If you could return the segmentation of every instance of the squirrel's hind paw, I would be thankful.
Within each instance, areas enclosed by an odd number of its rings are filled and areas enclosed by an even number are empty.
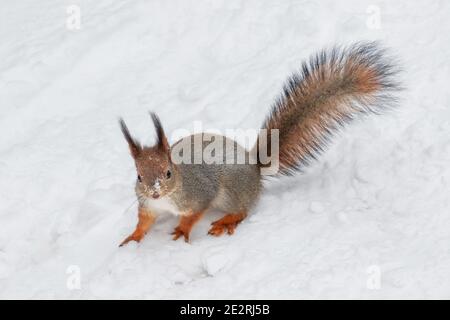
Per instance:
[[[209,235],[218,236],[220,236],[226,231],[228,235],[230,235],[234,234],[234,232],[238,224],[246,217],[246,213],[241,213],[239,214],[229,214],[225,215],[222,219],[215,221],[211,224],[212,226],[208,232]]]

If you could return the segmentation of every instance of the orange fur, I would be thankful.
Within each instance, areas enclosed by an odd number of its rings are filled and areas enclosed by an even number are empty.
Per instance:
[[[279,129],[279,161],[281,174],[289,175],[304,168],[324,150],[333,134],[347,123],[363,114],[372,113],[379,113],[395,104],[395,98],[391,94],[400,88],[393,77],[397,71],[384,56],[384,51],[378,47],[376,43],[365,43],[346,48],[336,48],[328,52],[322,52],[312,58],[309,63],[305,63],[299,73],[292,76],[284,88],[284,92],[274,106],[263,127],[269,131]],[[270,148],[270,135],[268,146]]]
[[[123,242],[119,245],[122,246],[131,241],[133,241],[140,242],[153,224],[156,219],[156,217],[150,212],[141,207],[139,207],[139,211],[138,216],[139,220],[137,225],[135,231],[123,241]]]
[[[236,214],[228,214],[226,215],[222,218],[212,223],[212,226],[209,231],[208,234],[215,236],[218,236],[222,235],[226,230],[229,235],[231,235],[234,233],[235,229],[237,226],[247,215],[246,213],[240,213]]]
[[[184,237],[185,242],[189,242],[189,236],[193,226],[196,223],[200,220],[203,215],[204,212],[199,212],[181,216],[180,219],[179,224],[174,230],[171,234],[174,235],[173,240],[176,240],[182,236]]]

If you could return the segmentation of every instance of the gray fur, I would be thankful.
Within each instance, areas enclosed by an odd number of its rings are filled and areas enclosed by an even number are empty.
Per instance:
[[[174,201],[181,211],[188,211],[200,212],[209,209],[214,209],[230,213],[246,213],[255,205],[261,191],[261,179],[259,166],[256,164],[249,164],[247,160],[245,164],[226,164],[226,155],[230,156],[233,153],[242,152],[246,155],[246,159],[249,159],[249,154],[244,148],[234,141],[220,135],[208,134],[203,133],[186,137],[176,142],[171,148],[173,151],[175,147],[187,147],[183,150],[188,150],[191,144],[191,161],[193,162],[196,151],[194,147],[194,139],[201,137],[203,142],[202,149],[196,152],[203,151],[212,142],[202,139],[205,138],[223,139],[223,150],[222,163],[212,164],[205,163],[205,159],[199,164],[173,164],[175,173],[178,177],[179,183],[175,189],[177,189],[168,196]],[[232,150],[226,150],[227,145],[232,146]]]

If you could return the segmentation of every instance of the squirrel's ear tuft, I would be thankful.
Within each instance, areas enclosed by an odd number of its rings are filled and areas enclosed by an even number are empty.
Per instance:
[[[157,135],[157,146],[165,152],[166,152],[170,155],[170,147],[166,137],[165,134],[164,130],[162,126],[159,118],[155,113],[151,112],[150,111],[150,115],[154,124]]]
[[[123,119],[121,117],[119,120],[120,127],[121,125],[121,130],[129,146],[131,154],[135,159],[139,154],[142,149],[138,141],[132,137]]]

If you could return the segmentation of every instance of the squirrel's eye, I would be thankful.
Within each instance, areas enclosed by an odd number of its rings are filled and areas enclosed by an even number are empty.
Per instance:
[[[170,170],[169,169],[166,173],[166,178],[169,179],[171,178],[171,174],[172,175]]]
[[[139,182],[142,182],[142,178],[139,174],[137,177],[137,178]]]

